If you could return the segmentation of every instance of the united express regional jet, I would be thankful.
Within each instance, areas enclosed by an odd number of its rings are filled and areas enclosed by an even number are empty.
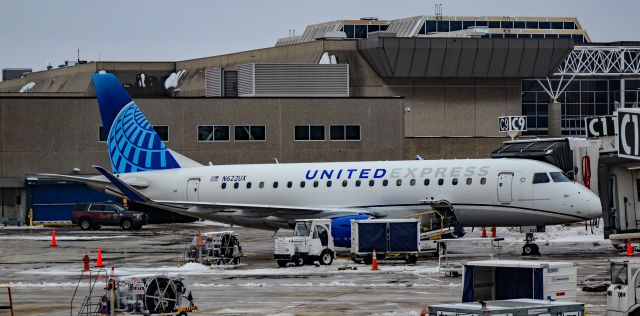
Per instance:
[[[463,226],[541,226],[577,222],[601,217],[600,199],[587,188],[568,179],[558,167],[542,162],[520,159],[488,159],[430,160],[220,165],[204,166],[167,148],[156,133],[136,104],[128,95],[116,77],[111,74],[95,74],[93,79],[107,140],[112,172],[96,167],[103,176],[88,178],[55,175],[69,179],[84,182],[97,189],[128,198],[135,202],[196,217],[237,225],[266,229],[291,228],[295,219],[312,218],[328,218],[348,223],[349,219],[367,217],[406,218],[429,209],[431,205],[447,205],[458,223]],[[344,236],[350,228],[335,224],[334,235]],[[336,240],[337,245],[346,245],[344,240]]]

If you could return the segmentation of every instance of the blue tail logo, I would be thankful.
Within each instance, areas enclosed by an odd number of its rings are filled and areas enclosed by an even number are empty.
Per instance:
[[[181,167],[162,141],[137,105],[129,96],[115,76],[111,74],[97,74],[92,77],[97,96],[104,129],[107,133],[107,145],[113,174],[179,168]]]

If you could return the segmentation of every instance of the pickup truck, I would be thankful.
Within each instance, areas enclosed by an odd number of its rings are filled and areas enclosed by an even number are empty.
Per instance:
[[[88,204],[84,203],[82,204],[76,204],[72,212],[72,223],[79,226],[83,230],[98,229],[102,226],[119,226],[125,230],[139,229],[148,222],[146,213],[129,210],[118,204],[112,203],[94,203]]]

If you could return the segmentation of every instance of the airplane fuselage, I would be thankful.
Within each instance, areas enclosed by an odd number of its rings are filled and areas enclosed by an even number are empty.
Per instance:
[[[562,170],[543,162],[519,159],[465,159],[461,160],[424,160],[277,164],[218,165],[121,174],[120,178],[127,181],[148,183],[148,187],[139,191],[152,199],[157,200],[286,206],[332,210],[360,209],[391,218],[404,218],[429,210],[429,202],[444,201],[450,203],[459,222],[465,226],[510,226],[549,225],[583,221],[600,216],[601,210],[599,198],[584,186],[558,176]],[[235,209],[227,207],[221,210],[199,210],[197,216],[234,224],[266,228],[287,227],[293,218],[315,217],[313,213],[281,214],[261,214],[259,210]],[[534,183],[534,174],[546,173],[549,182]]]

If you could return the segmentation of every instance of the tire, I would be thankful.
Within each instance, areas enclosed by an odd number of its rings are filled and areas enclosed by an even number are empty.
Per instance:
[[[321,265],[331,265],[333,261],[334,257],[333,253],[329,250],[325,250],[321,253],[319,261]]]
[[[81,219],[78,226],[83,230],[88,230],[92,228],[92,227],[91,223],[89,219],[84,218],[82,219]]]
[[[295,266],[302,266],[304,265],[304,261],[306,261],[301,257],[295,257],[291,260],[294,262]]]
[[[416,257],[418,256],[411,254],[413,255],[408,255],[405,260],[407,264],[413,264],[417,263],[418,258]]]
[[[124,230],[132,230],[133,226],[132,221],[129,219],[123,219],[121,222],[121,228]]]
[[[283,268],[285,268],[287,265],[288,261],[284,260],[276,260],[278,267]]]
[[[530,256],[534,254],[535,253],[535,249],[533,244],[525,244],[523,247],[522,255],[525,256]]]

